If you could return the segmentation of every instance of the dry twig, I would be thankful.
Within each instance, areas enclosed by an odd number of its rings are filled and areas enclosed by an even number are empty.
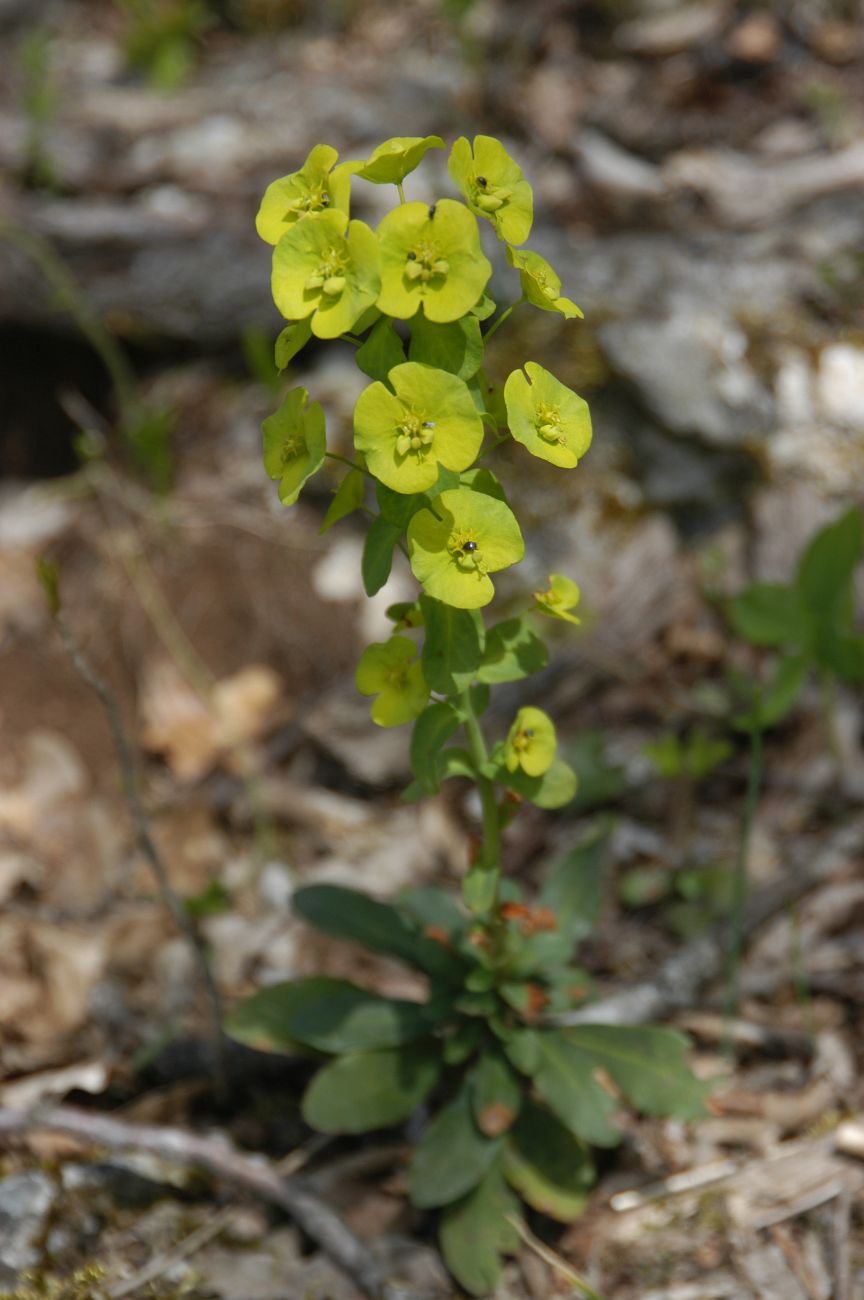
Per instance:
[[[283,1209],[312,1240],[373,1300],[390,1300],[402,1290],[389,1286],[369,1249],[355,1237],[339,1216],[315,1195],[295,1181],[281,1177],[276,1167],[261,1156],[241,1153],[225,1139],[200,1136],[170,1127],[131,1124],[108,1116],[67,1107],[27,1110],[0,1110],[0,1136],[25,1135],[37,1129],[65,1133],[96,1147],[145,1151],[165,1159],[203,1168]]]

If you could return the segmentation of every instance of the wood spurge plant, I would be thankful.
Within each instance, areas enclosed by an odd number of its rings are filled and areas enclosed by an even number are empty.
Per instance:
[[[312,885],[294,893],[295,911],[318,929],[406,963],[427,978],[425,1002],[385,998],[341,979],[314,977],[266,988],[233,1009],[228,1032],[253,1045],[321,1054],[322,1063],[302,1099],[305,1119],[322,1132],[352,1134],[400,1124],[417,1112],[424,1122],[409,1174],[413,1204],[440,1212],[440,1244],[453,1275],[473,1295],[495,1288],[504,1255],[518,1248],[520,1203],[565,1223],[580,1212],[594,1176],[590,1147],[618,1143],[615,1113],[624,1102],[650,1114],[696,1117],[705,1091],[686,1069],[686,1039],[671,1031],[585,1023],[568,1029],[555,1021],[590,997],[590,979],[572,960],[595,916],[609,825],[598,822],[548,873],[538,898],[530,900],[502,873],[501,832],[524,801],[552,810],[570,803],[576,790],[576,774],[558,754],[555,725],[541,708],[523,707],[497,737],[483,729],[492,687],[537,673],[548,661],[539,628],[545,618],[578,624],[579,588],[570,577],[553,573],[521,613],[487,622],[481,611],[494,601],[496,576],[520,562],[526,549],[516,515],[485,454],[510,438],[537,459],[564,471],[574,469],[591,444],[591,421],[586,403],[535,360],[501,380],[484,368],[484,347],[518,302],[571,319],[582,315],[545,259],[521,247],[532,227],[532,191],[519,166],[494,138],[458,139],[451,150],[449,172],[463,199],[406,201],[404,180],[442,140],[432,136],[387,140],[364,162],[339,162],[335,148],[318,144],[298,171],[269,185],[257,219],[258,232],[273,246],[273,299],[288,321],[276,344],[276,365],[283,370],[311,337],[349,340],[368,383],[353,412],[355,452],[327,513],[324,530],[357,510],[371,515],[362,558],[362,582],[370,597],[387,582],[396,548],[404,553],[419,587],[417,599],[391,607],[392,635],[361,654],[355,679],[380,727],[412,723],[410,801],[435,795],[448,778],[468,778],[478,792],[483,824],[460,902],[438,888],[414,888],[389,903],[337,885]],[[328,456],[324,414],[304,388],[293,388],[264,425],[264,464],[288,506]],[[489,222],[522,289],[516,303],[499,312],[487,292],[492,266],[482,251],[478,218]],[[399,200],[375,230],[349,215],[352,183],[394,184]]]

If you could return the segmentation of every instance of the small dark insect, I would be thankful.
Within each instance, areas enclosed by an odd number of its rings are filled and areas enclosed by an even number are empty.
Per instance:
[[[476,179],[477,183],[480,187],[484,188],[488,185],[487,179],[483,176],[477,176]]]
[[[469,541],[464,544],[463,549],[463,553],[474,553],[478,548],[478,544],[474,541]]]
[[[436,212],[437,204],[433,204],[429,206],[428,215],[430,219],[434,218]]]
[[[532,739],[534,736],[534,730],[529,728],[529,729],[524,730],[522,734],[525,739]]]
[[[324,193],[321,197],[320,202],[322,207],[327,207],[330,203],[330,196]]]
[[[409,261],[410,260],[416,260],[417,255],[416,252],[411,251],[413,252],[409,252],[407,256]]]

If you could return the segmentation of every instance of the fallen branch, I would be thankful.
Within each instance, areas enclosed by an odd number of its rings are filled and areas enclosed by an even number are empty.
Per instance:
[[[202,1168],[282,1208],[294,1221],[371,1300],[394,1300],[402,1291],[386,1282],[377,1261],[332,1209],[296,1181],[281,1177],[274,1166],[262,1156],[243,1154],[225,1139],[200,1136],[170,1127],[131,1124],[105,1115],[67,1107],[27,1110],[0,1110],[0,1136],[25,1135],[40,1129],[71,1135],[92,1146],[143,1151],[162,1158]]]
[[[670,1012],[694,1006],[697,994],[723,973],[731,932],[730,925],[724,925],[688,944],[664,963],[654,978],[633,984],[588,1006],[550,1018],[549,1022],[563,1027],[589,1023],[620,1024],[641,1024],[668,1016]],[[809,858],[800,868],[752,895],[745,908],[740,927],[741,940],[749,938],[766,922],[795,903],[830,876],[864,846],[864,818],[858,817],[837,831],[825,849]]]

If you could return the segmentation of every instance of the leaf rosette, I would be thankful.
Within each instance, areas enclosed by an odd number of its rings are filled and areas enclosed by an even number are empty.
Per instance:
[[[472,609],[484,606],[494,598],[494,586],[489,575],[519,562],[524,556],[524,542],[515,516],[504,502],[468,488],[457,488],[443,492],[435,498],[434,507],[421,510],[412,517],[408,527],[408,544],[412,571],[428,595],[457,608]]]
[[[438,135],[429,135],[424,137],[394,137],[377,146],[366,162],[359,167],[356,173],[359,177],[368,181],[381,184],[386,183],[401,184],[405,177],[417,167],[429,149],[444,147],[444,141]]]
[[[560,467],[573,468],[590,446],[592,434],[590,413],[586,402],[541,366],[531,361],[525,363],[525,372],[518,370],[511,372],[505,384],[504,393],[509,425],[513,437],[534,455]]]
[[[519,271],[521,288],[526,300],[541,309],[561,313],[566,319],[581,318],[585,315],[574,302],[560,294],[561,280],[550,264],[539,254],[530,250],[522,250],[507,246],[506,255],[510,265]]]
[[[279,494],[282,505],[290,506],[296,501],[304,484],[322,465],[326,450],[325,421],[322,407],[315,401],[306,406],[309,394],[305,388],[295,388],[289,392],[276,412],[263,421],[262,427],[264,467],[270,478],[279,481]]]
[[[505,742],[504,757],[508,771],[515,772],[520,769],[532,777],[539,777],[550,769],[555,758],[557,747],[557,739],[554,725],[546,713],[534,707],[523,707],[518,712]]]
[[[276,245],[289,228],[308,215],[329,210],[338,210],[348,216],[350,196],[350,177],[357,164],[345,163],[337,166],[339,152],[331,146],[323,144],[314,146],[300,170],[273,181],[266,189],[256,218],[256,231],[265,242]]]
[[[549,587],[544,591],[534,592],[537,611],[548,616],[577,625],[581,623],[580,619],[571,612],[578,605],[581,595],[579,586],[565,575],[553,574],[549,576]]]
[[[355,677],[356,685],[361,694],[377,696],[371,708],[371,717],[376,724],[383,727],[397,726],[415,719],[424,710],[429,699],[429,688],[425,680],[415,644],[409,638],[397,635],[382,643],[373,643],[365,649],[357,666]]]
[[[327,211],[298,223],[282,236],[273,253],[272,290],[277,309],[289,320],[298,321],[311,317],[311,332],[319,338],[332,339],[348,331],[375,302],[380,286],[378,247],[374,232],[362,222],[348,219],[343,212]]]
[[[463,194],[472,212],[489,220],[499,239],[513,245],[520,245],[529,235],[533,220],[533,193],[520,168],[496,139],[481,134],[474,138],[473,147],[465,137],[458,138],[452,148],[448,164],[450,177]]]
[[[368,468],[380,481],[397,492],[408,494],[425,491],[436,482],[440,465],[457,472],[467,469],[475,459],[483,440],[483,425],[466,384],[453,374],[415,362],[406,362],[391,368],[388,378],[394,392],[381,382],[374,382],[361,393],[354,410],[355,445],[365,456]]]
[[[471,310],[481,297],[492,272],[491,264],[482,252],[476,220],[465,205],[453,199],[443,199],[431,205],[418,202],[403,203],[383,218],[377,229],[381,255],[381,290],[377,305],[384,314],[402,319],[411,319],[422,306],[428,320],[442,323],[456,320]]]

